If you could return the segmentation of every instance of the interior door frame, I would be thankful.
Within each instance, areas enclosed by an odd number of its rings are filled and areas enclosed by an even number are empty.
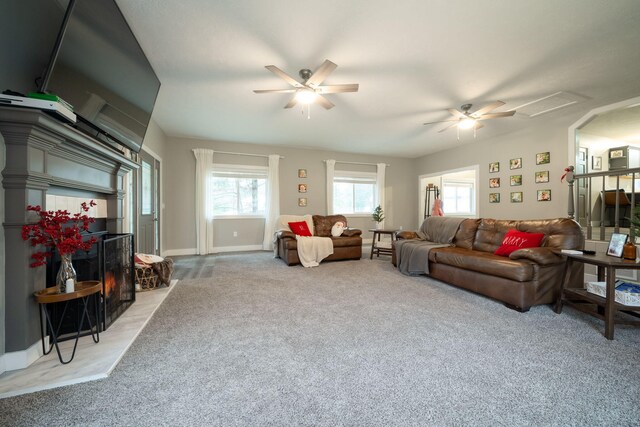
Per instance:
[[[157,210],[156,215],[158,219],[156,222],[158,228],[157,232],[158,240],[157,244],[159,255],[164,256],[162,233],[164,203],[163,200],[162,158],[155,152],[151,149],[144,145],[143,145],[141,150],[152,157],[158,164],[159,173],[158,174],[158,180],[156,190]],[[141,179],[140,172],[141,174],[141,168],[139,168],[140,173],[136,174],[136,187],[138,194],[136,197],[136,236],[139,236],[139,222],[138,218],[140,214],[141,207],[139,201]]]

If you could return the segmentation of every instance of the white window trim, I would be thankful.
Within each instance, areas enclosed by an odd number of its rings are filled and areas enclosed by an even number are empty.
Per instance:
[[[369,183],[374,185],[374,195],[377,190],[377,172],[352,171],[340,170],[335,170],[334,174],[333,183],[341,182],[342,179],[349,183]],[[371,216],[371,213],[358,212],[356,213],[344,213],[336,212],[336,214],[340,214],[346,217],[361,218],[367,218]]]
[[[442,193],[444,190],[445,185],[450,184],[454,185],[459,184],[468,185],[472,189],[471,194],[472,199],[471,201],[471,205],[474,206],[476,205],[475,201],[477,192],[475,179],[459,179],[461,178],[453,179],[447,179],[443,178],[442,180],[441,199],[442,197]],[[462,217],[468,217],[477,213],[468,211],[466,212],[458,212],[449,214],[449,216]]]

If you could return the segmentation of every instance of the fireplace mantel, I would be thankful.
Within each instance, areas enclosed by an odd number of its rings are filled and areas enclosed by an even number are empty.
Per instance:
[[[5,349],[6,353],[25,351],[40,339],[38,308],[33,299],[33,292],[46,288],[44,268],[29,268],[31,248],[21,237],[21,227],[35,218],[26,212],[26,205],[46,206],[46,194],[85,196],[107,200],[107,230],[112,233],[122,233],[124,186],[124,176],[129,172],[138,168],[138,164],[87,135],[39,110],[10,107],[0,107],[0,129],[6,148],[6,166],[2,173],[5,196],[5,219],[4,223],[6,258],[5,275],[5,292],[6,314]]]

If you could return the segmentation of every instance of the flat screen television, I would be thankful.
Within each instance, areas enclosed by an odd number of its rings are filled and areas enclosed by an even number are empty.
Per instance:
[[[64,18],[48,66],[39,82],[39,92],[56,95],[73,106],[73,111],[78,117],[78,128],[109,144],[117,143],[136,152],[140,151],[160,86],[160,82],[125,18],[114,0],[57,0],[61,8],[66,8]]]

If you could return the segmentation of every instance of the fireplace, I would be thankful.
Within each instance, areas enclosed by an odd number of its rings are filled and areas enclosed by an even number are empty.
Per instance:
[[[134,242],[132,234],[111,234],[105,231],[91,231],[85,238],[96,237],[98,241],[90,251],[78,251],[74,254],[73,261],[78,281],[91,280],[100,280],[103,287],[100,300],[100,315],[101,331],[105,330],[123,313],[135,302]],[[69,304],[65,319],[60,319],[63,312],[65,303],[51,304],[47,305],[53,324],[57,325],[59,321],[63,321],[59,335],[75,333],[77,329],[77,321],[81,315],[82,305],[77,301]],[[60,264],[60,257],[55,253],[47,264],[47,284],[54,284],[56,275]],[[90,333],[88,326],[82,335]],[[100,228],[100,220],[96,220],[97,228]],[[93,317],[93,306],[89,314]]]

